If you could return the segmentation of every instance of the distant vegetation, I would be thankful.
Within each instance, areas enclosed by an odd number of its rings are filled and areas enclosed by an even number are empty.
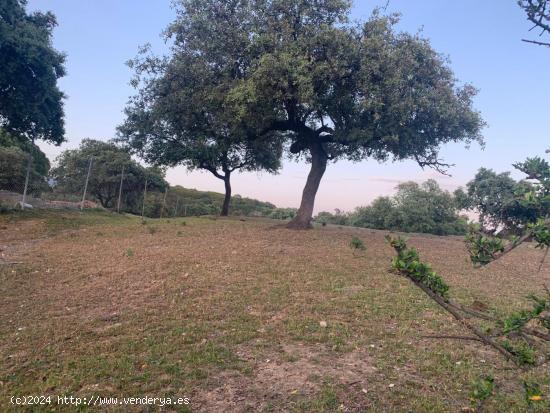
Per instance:
[[[92,166],[87,191],[89,199],[97,202],[104,208],[116,210],[121,181],[123,182],[121,200],[121,212],[141,214],[143,209],[144,215],[151,218],[185,216],[219,215],[226,201],[224,194],[184,188],[180,186],[171,187],[165,179],[165,175],[162,169],[151,167],[147,168],[132,159],[128,151],[112,142],[85,139],[77,149],[64,151],[57,159],[57,166],[51,170],[50,177],[52,188],[42,194],[45,198],[79,201],[82,195],[90,160],[92,158]],[[231,215],[267,217],[278,219],[289,219],[295,216],[296,209],[281,209],[272,204],[235,195],[231,198]],[[143,206],[143,199],[146,179],[147,181],[147,192]]]
[[[356,208],[352,213],[343,213],[338,210],[333,214],[326,212],[319,213],[316,218],[317,222],[341,225],[349,225],[368,228],[406,232],[430,233],[438,235],[462,235],[467,232],[468,224],[467,217],[459,215],[460,205],[454,195],[441,189],[435,180],[429,180],[421,184],[413,182],[400,183],[397,187],[397,193],[392,197],[378,197],[370,205]]]
[[[166,200],[165,207],[163,213],[163,217],[184,216],[218,215],[222,209],[224,201],[225,195],[217,192],[203,191],[185,188],[181,186],[170,187]],[[266,217],[276,219],[291,219],[295,214],[297,209],[289,208],[278,208],[271,203],[249,198],[244,198],[239,195],[234,195],[231,201],[232,206],[230,210],[230,215],[241,216],[247,216]],[[158,191],[148,194],[145,209],[145,215],[152,217],[159,217],[161,214],[164,194]]]
[[[525,174],[525,178],[517,181],[512,178],[509,172],[497,173],[490,169],[480,168],[473,180],[467,184],[466,191],[459,190],[454,193],[462,208],[476,211],[479,215],[479,220],[482,231],[486,233],[495,233],[501,230],[511,234],[518,234],[524,231],[527,226],[548,215],[550,210],[550,168],[548,162],[540,157],[534,157],[513,165],[515,169]]]

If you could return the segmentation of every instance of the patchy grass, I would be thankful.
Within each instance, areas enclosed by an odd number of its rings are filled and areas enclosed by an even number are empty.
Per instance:
[[[389,272],[392,249],[383,243],[384,232],[326,226],[302,233],[274,227],[274,222],[263,220],[205,219],[189,218],[184,228],[181,220],[148,220],[145,229],[140,219],[101,212],[45,213],[27,212],[0,216],[0,239],[4,263],[0,265],[0,411],[19,411],[7,403],[10,395],[139,396],[187,396],[192,400],[191,411],[356,412],[404,411],[427,412],[458,411],[472,405],[471,396],[482,377],[495,377],[494,395],[483,401],[484,412],[550,411],[550,374],[546,365],[528,372],[519,372],[488,348],[474,342],[425,339],[429,334],[464,334],[464,330],[405,279]],[[411,236],[409,241],[451,286],[451,295],[467,305],[477,301],[488,304],[495,313],[506,313],[526,303],[526,294],[550,283],[549,266],[536,273],[541,253],[528,244],[481,270],[472,269],[460,237]],[[539,384],[544,400],[527,404],[523,381]],[[363,240],[367,251],[358,258],[348,246],[353,236]]]

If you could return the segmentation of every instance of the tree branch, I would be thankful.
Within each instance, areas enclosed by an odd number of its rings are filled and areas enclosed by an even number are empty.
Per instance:
[[[532,40],[524,39],[520,39],[524,42],[538,45],[543,46],[550,47],[550,43],[543,42]]]
[[[225,176],[220,174],[215,168],[209,165],[207,165],[203,160],[201,163],[200,161],[198,168],[206,170],[210,172],[216,177],[219,179],[224,180],[225,178]]]
[[[486,335],[477,328],[471,324],[451,305],[442,297],[432,291],[422,283],[404,274],[410,280],[421,289],[438,304],[448,312],[461,324],[473,333],[485,344],[494,348],[499,352],[507,359],[517,364],[517,361],[515,357],[498,343],[490,337]]]
[[[434,159],[423,159],[418,155],[415,154],[414,157],[416,161],[421,168],[429,167],[434,169],[438,172],[446,176],[452,176],[445,170],[456,165],[452,164],[448,164],[441,162],[434,156]]]

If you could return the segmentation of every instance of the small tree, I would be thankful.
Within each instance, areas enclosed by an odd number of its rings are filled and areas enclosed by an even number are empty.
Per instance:
[[[116,206],[116,202],[119,192],[122,171],[124,167],[123,185],[122,189],[126,206],[134,212],[138,212],[144,189],[145,182],[147,178],[149,191],[163,191],[167,184],[162,172],[156,169],[145,168],[133,161],[127,151],[117,146],[113,143],[89,139],[84,139],[78,149],[64,151],[56,160],[57,166],[51,170],[51,176],[54,182],[56,192],[67,194],[81,194],[84,186],[90,159],[92,159],[92,168],[88,185],[88,193],[98,200],[104,208],[112,208]]]
[[[544,177],[548,172],[547,162],[540,158],[532,158],[523,163],[514,164],[515,168],[527,174],[527,178],[518,182],[513,179],[508,172],[498,174],[491,170],[484,168],[480,169],[473,180],[467,184],[467,192],[459,190],[454,194],[462,199],[462,207],[479,213],[480,226],[483,232],[491,234],[503,229],[509,232],[518,234],[524,231],[528,224],[536,222],[544,213],[541,208],[548,207],[545,202],[539,204],[535,202],[529,202],[533,193],[540,193],[547,184]],[[540,182],[537,177],[542,178]]]
[[[546,250],[540,265],[541,269],[550,245],[550,166],[547,161],[539,157],[529,158],[524,162],[513,164],[515,168],[526,174],[526,178],[529,182],[521,181],[515,185],[514,198],[508,197],[503,197],[506,201],[495,205],[492,211],[495,223],[504,225],[519,236],[506,243],[499,237],[486,236],[486,233],[473,230],[467,239],[472,261],[478,265],[485,265],[511,251],[523,242],[532,238],[537,242],[537,247]],[[479,211],[485,206],[472,203]],[[502,219],[503,215],[507,220]]]
[[[28,15],[25,9],[27,0],[3,0],[0,5],[0,60],[2,68],[0,72],[0,127],[10,132],[32,141],[40,139],[56,144],[64,142],[63,100],[65,95],[57,87],[57,80],[65,75],[65,56],[54,49],[51,41],[53,28],[57,25],[55,16],[50,12],[45,13],[37,12]]]
[[[429,233],[439,235],[452,235],[465,234],[467,230],[467,220],[459,215],[459,209],[455,197],[448,192],[441,189],[435,180],[428,180],[420,185],[415,182],[405,182],[398,185],[396,194],[392,197],[380,197],[374,200],[370,206],[357,208],[350,216],[350,221],[356,226],[405,232],[414,232]]]

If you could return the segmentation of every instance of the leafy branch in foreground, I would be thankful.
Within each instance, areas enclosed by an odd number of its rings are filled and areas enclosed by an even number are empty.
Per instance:
[[[392,266],[394,270],[409,279],[439,305],[476,336],[438,336],[434,338],[451,338],[472,340],[481,342],[494,348],[509,360],[520,366],[536,365],[550,358],[550,353],[537,357],[537,353],[544,353],[547,348],[545,344],[550,342],[550,293],[547,289],[543,298],[531,294],[530,298],[534,305],[531,310],[522,310],[512,314],[504,320],[489,314],[468,308],[452,301],[449,297],[449,287],[443,279],[433,270],[429,264],[422,262],[416,249],[407,247],[406,240],[400,237],[394,238],[389,235],[385,238],[398,254],[392,261]],[[476,319],[493,324],[488,328],[483,328],[472,321]],[[483,331],[492,331],[491,336]]]

